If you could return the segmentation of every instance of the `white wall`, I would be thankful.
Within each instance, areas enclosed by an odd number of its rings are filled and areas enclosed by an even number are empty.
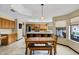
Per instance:
[[[22,33],[22,29],[19,29],[19,23],[23,24],[23,23],[19,18],[17,21],[17,33],[18,35],[17,40],[21,39],[22,37],[23,39]]]
[[[65,39],[65,38],[58,38],[58,43],[59,43],[70,46],[72,48],[78,52],[79,52],[79,42],[74,41],[70,39]],[[73,18],[71,19],[71,24],[75,22],[79,22],[79,17]],[[65,25],[64,22],[61,22],[61,21],[58,24],[56,24],[56,26],[62,26]],[[60,23],[60,24],[59,24]],[[62,24],[61,23],[62,23]],[[79,23],[78,23],[79,24]],[[68,32],[67,33],[68,33]]]
[[[79,22],[79,17],[75,17],[71,19],[71,23],[75,22]]]
[[[13,17],[12,17],[5,13],[0,11],[0,17],[7,18],[5,19],[13,20],[14,21]]]
[[[69,42],[68,45],[74,49],[79,52],[79,42],[74,41],[70,39],[67,41]],[[79,17],[75,17],[71,19],[71,24],[79,24],[79,23],[76,22],[79,22]]]
[[[53,27],[52,29],[53,25],[52,22],[49,22],[48,25],[48,30],[53,30]]]
[[[63,21],[56,21],[56,22],[55,26],[58,27],[66,27],[66,20],[61,20]]]

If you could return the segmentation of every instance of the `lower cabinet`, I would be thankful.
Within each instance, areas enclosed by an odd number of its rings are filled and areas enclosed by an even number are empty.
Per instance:
[[[1,45],[7,45],[8,43],[8,37],[6,38],[1,40]],[[7,35],[6,34],[6,36],[7,36]]]
[[[7,38],[2,40],[1,41],[1,45],[7,45],[12,43],[16,41],[17,37],[17,36],[16,32],[15,34],[7,34]]]
[[[27,34],[27,37],[52,37],[52,34]]]

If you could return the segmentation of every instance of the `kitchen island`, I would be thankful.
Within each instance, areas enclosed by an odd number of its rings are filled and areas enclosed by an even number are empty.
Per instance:
[[[32,31],[30,32],[26,32],[27,37],[48,37],[52,36],[53,32],[51,31],[42,31],[34,32],[36,31]]]

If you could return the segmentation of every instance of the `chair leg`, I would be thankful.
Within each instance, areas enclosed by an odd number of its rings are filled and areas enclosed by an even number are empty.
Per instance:
[[[50,55],[52,55],[52,48],[50,51]]]
[[[56,51],[54,51],[54,55],[56,55]]]
[[[27,55],[27,49],[26,47],[25,55]]]
[[[55,48],[54,49],[54,54],[55,56],[57,52]]]
[[[48,50],[48,54],[50,54],[50,50]]]
[[[30,55],[32,55],[32,50],[30,50]]]

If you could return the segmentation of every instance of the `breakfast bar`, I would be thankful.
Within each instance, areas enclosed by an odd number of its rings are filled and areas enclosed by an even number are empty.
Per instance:
[[[53,33],[52,31],[42,31],[34,32],[36,31],[32,31],[30,32],[26,32],[28,38],[29,37],[51,37]]]

